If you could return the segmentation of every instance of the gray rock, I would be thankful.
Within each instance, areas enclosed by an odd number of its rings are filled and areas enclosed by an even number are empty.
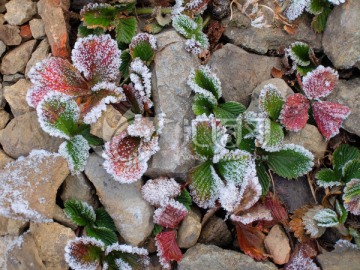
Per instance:
[[[37,115],[35,111],[26,113],[15,118],[10,121],[6,128],[0,131],[0,142],[3,147],[4,151],[11,157],[16,158],[23,156],[28,155],[32,149],[43,149],[47,150],[51,152],[57,152],[59,145],[64,141],[59,138],[52,137],[43,131],[40,126],[37,119]]]
[[[0,14],[0,25],[3,25],[5,22],[4,14]],[[0,12],[2,12],[4,11],[1,11],[2,7],[2,2],[6,1],[7,0],[0,0]]]
[[[4,92],[3,85],[4,84],[0,83],[0,109],[3,109],[5,107],[6,103],[5,99],[3,95],[3,90]]]
[[[195,245],[196,244],[201,232],[201,216],[199,212],[199,211],[194,212],[196,211],[191,210],[182,222],[179,228],[177,238],[177,242],[180,248],[189,248]]]
[[[26,77],[28,73],[33,66],[37,63],[43,60],[48,56],[50,51],[50,47],[47,39],[45,39],[41,41],[39,45],[36,49],[32,54],[30,59],[27,63],[25,71],[25,72]]]
[[[311,27],[311,19],[306,16],[302,16],[299,20],[298,28],[295,34],[291,35],[287,33],[280,27],[262,28],[258,28],[251,26],[250,19],[235,8],[232,10],[234,11],[232,20],[228,17],[222,21],[222,25],[226,28],[224,35],[234,44],[261,54],[265,54],[270,50],[277,50],[281,47],[287,47],[292,43],[296,41],[301,41],[309,44],[314,49],[318,50],[322,48],[321,42],[322,38],[322,34],[316,34]],[[268,5],[273,7],[273,4]]]
[[[271,229],[269,233],[266,237],[264,241],[265,246],[269,253],[272,257],[272,260],[277,264],[282,265],[288,262],[290,257],[291,249],[288,237],[280,225],[276,225],[271,228]]]
[[[54,210],[56,205],[56,197],[57,191],[69,172],[67,161],[58,154],[54,154],[41,150],[34,151],[25,158],[21,158],[9,164],[5,169],[0,172],[0,214],[6,217],[39,222],[49,222],[53,217]]]
[[[12,25],[21,25],[30,20],[36,13],[36,3],[35,3],[30,0],[10,0],[5,6],[7,11],[4,17],[7,22]]]
[[[10,25],[0,25],[0,40],[6,45],[11,46],[18,45],[21,43],[22,39],[20,35],[20,30],[18,26]]]
[[[214,216],[212,216],[205,224],[202,229],[199,239],[198,243],[209,244],[223,247],[228,245],[232,243],[232,237],[231,233],[226,224],[224,220],[218,217]]]
[[[32,35],[35,39],[41,39],[41,38],[45,37],[45,27],[43,21],[40,19],[32,19],[29,23]]]
[[[328,56],[336,68],[350,68],[354,66],[360,67],[360,30],[357,25],[360,14],[360,1],[354,0],[348,0],[346,3],[336,6],[330,14],[328,18],[326,28],[324,32],[322,42],[325,54]]]
[[[36,40],[31,40],[24,43],[7,53],[3,58],[0,69],[1,73],[6,75],[13,74],[18,73],[16,72],[24,73],[26,65],[31,56],[31,54],[36,44]]]
[[[23,220],[18,220],[7,218],[3,216],[0,216],[0,235],[3,236],[9,235],[16,236],[20,235],[28,224],[28,222]]]
[[[144,241],[151,233],[154,225],[153,222],[153,207],[143,200],[141,192],[141,181],[131,184],[121,184],[115,181],[105,170],[102,166],[103,158],[96,154],[91,154],[89,158],[85,169],[85,173],[91,182],[94,184],[100,201],[103,205],[105,209],[113,219],[120,234],[128,244],[135,245],[135,246]]]
[[[269,57],[251,54],[236,46],[231,44],[226,44],[223,48],[215,52],[208,63],[221,82],[223,91],[223,96],[226,101],[236,101],[241,103],[246,106],[248,106],[250,102],[250,97],[252,90],[262,82],[271,78],[271,71],[272,67],[281,68],[280,59],[275,57]]]
[[[10,105],[12,114],[16,117],[26,113],[34,110],[33,108],[29,107],[26,100],[26,96],[28,89],[32,86],[31,82],[24,79],[21,79],[16,83],[11,86],[8,86],[4,88],[4,95],[5,99],[9,104]]]
[[[326,99],[326,100],[340,103],[347,106],[351,109],[351,113],[345,121],[344,120],[343,127],[344,129],[351,133],[355,133],[356,135],[360,136],[360,79],[356,79],[347,81],[345,80],[340,80],[337,84],[334,90]]]
[[[4,42],[0,40],[0,58],[6,50],[6,46]]]
[[[1,148],[0,151],[0,169],[2,169],[9,163],[13,161],[15,160],[13,159],[7,155],[6,154]]]
[[[155,178],[161,175],[175,176],[184,178],[189,169],[195,164],[189,148],[186,135],[189,131],[191,121],[194,117],[192,111],[192,106],[191,89],[186,85],[187,78],[191,70],[199,65],[198,59],[184,50],[185,40],[178,35],[175,31],[167,31],[158,35],[159,50],[155,57],[152,80],[152,94],[156,113],[165,113],[166,117],[165,126],[159,140],[160,150],[152,158],[149,163],[149,168],[146,174],[151,177]]]
[[[317,256],[317,259],[321,266],[321,270],[336,270],[340,269],[353,270],[357,270],[359,269],[360,261],[360,251],[358,250],[351,250],[351,249],[344,252],[339,253],[335,252],[327,252],[325,251],[324,253]]]
[[[14,73],[16,74],[8,75],[4,75],[3,77],[3,81],[9,83],[14,83],[23,78],[24,78],[24,75],[19,73]]]
[[[6,257],[7,249],[14,241],[14,240],[18,238],[16,236],[12,236],[8,235],[9,236],[4,236],[0,237],[0,269],[6,269]],[[1,2],[1,0],[0,0],[0,4]],[[1,8],[1,4],[0,6]]]
[[[5,128],[6,124],[9,122],[10,118],[10,117],[9,113],[4,110],[0,110],[0,130]]]
[[[250,257],[244,254],[235,251],[222,249],[216,246],[211,245],[207,245],[197,244],[197,245],[187,250],[182,260],[178,264],[178,270],[192,270],[196,269],[217,270],[221,269],[224,270],[276,270],[279,269],[273,264],[269,262],[256,262]]]

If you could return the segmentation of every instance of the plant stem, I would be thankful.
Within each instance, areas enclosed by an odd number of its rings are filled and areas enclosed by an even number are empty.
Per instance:
[[[156,8],[136,8],[135,11],[136,14],[139,15],[149,15],[153,14]],[[172,8],[161,8],[160,10],[161,14],[171,14],[172,10]]]
[[[203,28],[208,24],[210,20],[210,16],[207,16],[203,22]]]
[[[344,224],[339,223],[339,226],[338,224],[337,228],[342,235],[347,236],[349,235],[349,231],[348,230],[344,225]]]

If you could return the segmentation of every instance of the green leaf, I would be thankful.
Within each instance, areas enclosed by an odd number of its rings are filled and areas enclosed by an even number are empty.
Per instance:
[[[154,224],[154,227],[151,235],[154,237],[159,233],[163,231],[164,230],[164,226],[163,228],[162,226],[158,224]]]
[[[243,104],[237,102],[231,101],[223,103],[217,105],[224,110],[225,110],[230,113],[237,117],[244,112],[245,112],[246,108]]]
[[[268,193],[271,181],[271,178],[267,170],[266,166],[264,162],[260,162],[256,161],[256,166],[257,176],[261,185],[262,189],[262,195],[266,195]]]
[[[349,183],[348,183],[344,189],[343,199],[346,204],[350,202],[352,199],[360,197],[360,180],[358,179],[354,179]]]
[[[196,94],[197,93],[203,94],[207,96],[209,94],[206,92],[210,92],[216,99],[217,100],[221,97],[222,93],[220,80],[217,78],[215,74],[211,72],[209,68],[207,66],[203,66],[196,70],[190,75],[188,84]]]
[[[196,94],[193,102],[192,109],[195,115],[201,115],[205,113],[208,116],[212,113],[214,108],[217,104],[217,100],[214,98],[210,98],[201,94]]]
[[[343,168],[343,175],[342,180],[345,184],[346,183],[355,178],[356,178],[360,179],[360,160],[358,159],[354,159],[356,160],[351,160],[347,162]]]
[[[249,127],[247,123],[244,123],[244,121],[239,121],[239,117],[238,119],[235,133],[236,135],[236,144],[239,149],[244,150],[250,153],[254,153],[255,149],[255,139],[250,137],[247,137],[251,132],[252,127]]]
[[[99,208],[95,210],[96,216],[95,225],[98,227],[104,227],[113,231],[117,231],[117,229],[113,220],[110,215],[106,212],[104,208]]]
[[[107,30],[111,29],[114,25],[114,22],[116,17],[119,12],[119,8],[118,10],[115,6],[107,5],[99,5],[95,6],[91,6],[90,8],[86,8],[81,11],[82,20],[85,26],[89,28],[95,28],[100,27]]]
[[[321,169],[316,175],[315,177],[317,180],[317,184],[322,187],[327,188],[327,187],[340,186],[341,184],[341,183],[333,170],[326,168],[325,169]]]
[[[340,204],[338,200],[336,200],[336,204],[335,204],[337,215],[338,213],[339,218],[339,222],[342,224],[344,224],[348,216],[348,213],[342,204]]]
[[[317,223],[318,226],[323,227],[334,227],[338,225],[339,223],[339,221],[336,212],[330,209],[326,208],[327,209],[322,209],[317,212],[314,217],[314,219]]]
[[[197,30],[198,26],[197,23],[188,16],[183,14],[182,14],[175,16],[172,21],[172,25],[177,32],[185,37],[185,38],[190,39],[193,35],[193,34],[199,30]]]
[[[325,6],[327,5],[328,1],[326,0],[311,0],[310,4],[308,8],[308,10],[311,14],[316,15],[318,15],[323,12]]]
[[[115,232],[107,228],[103,227],[97,227],[89,225],[85,227],[85,231],[87,235],[101,241],[106,245],[110,245],[118,242],[118,238]]]
[[[155,34],[160,33],[163,28],[163,27],[156,22],[153,22],[145,25],[143,30],[146,32],[153,34]]]
[[[142,41],[143,42],[139,42],[131,51],[132,57],[134,59],[138,57],[143,61],[147,63],[151,61],[152,61],[153,57],[154,57],[155,53],[151,46],[148,42]]]
[[[191,192],[194,202],[198,204],[200,207],[205,208],[213,207],[215,205],[215,201],[218,197],[219,188],[222,184],[221,180],[216,173],[211,161],[206,161],[198,166],[192,169],[189,174],[190,182],[189,188]]]
[[[311,25],[314,31],[318,33],[322,33],[325,29],[328,17],[331,11],[331,8],[327,6],[326,6],[320,14],[314,17],[312,22]]]
[[[76,225],[81,226],[85,226],[94,222],[95,222],[96,216],[94,209],[88,204],[85,202],[73,199],[68,199],[64,204],[65,207],[64,210],[65,215],[75,223]]]
[[[342,172],[343,168],[348,161],[355,159],[360,159],[360,152],[356,147],[345,144],[342,144],[334,151],[333,156],[333,162],[334,170],[337,176],[340,177],[342,176]]]
[[[271,119],[271,120],[275,121],[279,118],[284,102],[284,101],[281,94],[274,85],[270,84],[264,86],[264,87],[261,91],[259,97],[259,108],[261,111],[266,112]]]
[[[116,33],[116,39],[118,43],[123,43],[127,44],[131,43],[132,38],[136,35],[137,22],[135,17],[127,17],[125,18],[120,18],[117,22],[115,31]]]
[[[305,174],[311,170],[313,165],[313,155],[307,150],[303,147],[299,145],[287,144],[279,151],[275,152],[268,152],[266,161],[271,170],[277,174],[283,177],[290,179],[296,178],[301,176]]]
[[[290,49],[290,57],[291,57],[293,61],[295,61],[297,65],[304,66],[308,66],[310,63],[310,48],[306,43],[300,42],[296,42],[292,44],[291,45],[289,49]]]
[[[85,165],[86,165],[89,154],[90,147],[88,141],[81,135],[76,135],[68,141],[63,142],[59,147],[59,154],[63,156],[67,161],[69,166],[69,168],[73,174],[77,174],[85,169]]]
[[[264,126],[265,124],[265,129],[263,137],[264,138],[261,147],[267,151],[271,152],[278,151],[281,147],[283,143],[284,137],[283,127],[280,124],[270,120],[271,119],[267,118],[265,120]]]
[[[303,76],[304,76],[309,72],[314,71],[312,70],[317,69],[315,68],[317,67],[312,64],[309,65],[305,67],[299,65],[298,64],[296,68],[300,75]]]
[[[85,37],[91,35],[101,35],[105,33],[103,29],[99,27],[98,28],[94,28],[90,29],[83,25],[80,25],[78,29],[78,35],[81,37]]]
[[[192,199],[190,193],[185,189],[184,189],[179,196],[176,197],[175,200],[183,204],[187,209],[188,210],[190,210],[190,206],[192,205]]]
[[[246,109],[241,103],[235,102],[228,102],[220,104],[215,108],[214,109],[214,113],[216,117],[220,119],[223,125],[232,126],[236,125],[236,120],[238,116],[246,110]]]
[[[132,60],[132,58],[128,50],[123,50],[121,54],[121,60],[120,71],[123,79],[125,79],[129,77],[129,70],[130,64]]]
[[[77,134],[80,135],[81,135],[88,141],[89,145],[95,146],[99,146],[104,144],[104,140],[96,136],[91,134],[90,132],[91,128],[91,125],[87,124],[82,124],[81,126],[80,124]]]
[[[196,32],[193,36],[195,40],[199,43],[201,48],[203,49],[207,49],[209,46],[209,41],[207,35],[200,30],[200,31]]]

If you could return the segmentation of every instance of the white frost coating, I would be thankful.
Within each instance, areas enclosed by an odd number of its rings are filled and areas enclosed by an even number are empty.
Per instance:
[[[302,269],[311,270],[320,270],[320,269],[314,262],[314,261],[305,254],[304,251],[300,250],[291,260],[289,264],[286,265],[286,270],[298,270]]]
[[[133,269],[129,264],[122,260],[123,259],[117,258],[119,259],[115,259],[115,263],[118,269],[125,270],[131,270]]]
[[[300,16],[303,12],[305,8],[307,8],[310,4],[311,0],[291,0],[291,2],[289,6],[287,8],[285,12],[285,14],[290,21],[294,20]]]
[[[193,21],[189,16],[182,14],[180,14],[178,15],[173,16],[172,21],[172,25],[175,29],[177,32],[186,37],[190,36],[186,29],[190,29],[192,31],[196,29],[198,27],[195,21]]]
[[[199,42],[192,38],[191,39],[187,39],[185,43],[185,50],[188,52],[192,53],[194,55],[198,55],[202,52],[201,45]]]
[[[335,5],[339,5],[343,3],[345,3],[346,0],[328,0],[329,2]]]
[[[179,184],[172,178],[159,178],[152,180],[148,180],[146,183],[142,188],[142,195],[144,199],[152,205],[157,206],[159,206],[164,202],[171,198],[173,198],[177,196],[181,193],[181,188]]]
[[[266,111],[264,107],[264,104],[265,100],[269,93],[270,96],[276,96],[281,99],[284,100],[284,98],[282,94],[277,88],[275,85],[271,84],[268,84],[264,86],[260,92],[259,97],[259,108],[262,112],[266,113]]]
[[[356,191],[360,189],[360,179],[353,178],[350,182],[349,181],[346,185],[344,189],[343,199],[344,201],[344,205],[345,209],[355,215],[360,215],[360,195],[355,194],[357,193],[358,192]]]
[[[154,211],[153,218],[154,223],[158,224],[162,226],[167,227],[163,222],[164,221],[168,224],[170,228],[172,228],[176,227],[181,220],[178,219],[183,218],[188,214],[188,211],[185,206],[181,203],[172,199],[166,199],[161,202],[161,207],[158,208]],[[170,209],[172,213],[176,218],[177,219],[172,218],[171,220],[168,220],[169,216],[169,211]]]
[[[293,61],[294,62],[293,65],[292,70],[294,70],[298,64],[302,66],[306,66],[310,64],[310,61],[305,62],[301,59],[293,52],[292,48],[296,46],[304,46],[309,47],[308,44],[307,44],[303,42],[294,42],[288,47],[290,48],[285,49],[285,53],[286,57],[290,57]]]
[[[305,164],[305,163],[298,164],[298,168],[297,175],[301,175],[305,174],[310,171],[314,165],[313,159],[314,161],[314,155],[308,150],[303,147],[304,146],[293,144],[284,144],[284,146],[280,149],[283,150],[291,150],[301,154],[309,159],[309,162]]]
[[[162,112],[158,113],[155,117],[155,125],[156,131],[158,135],[161,135],[163,129],[165,125],[165,120],[166,114]]]
[[[140,33],[138,34],[132,38],[131,42],[129,46],[130,49],[134,49],[140,42],[145,42],[149,43],[151,47],[153,50],[157,50],[157,46],[156,41],[157,43],[155,36],[147,33]]]
[[[322,210],[324,208],[320,205],[317,205],[307,211],[302,218],[302,223],[304,227],[306,233],[310,235],[312,239],[313,238],[317,238],[321,236],[325,232],[326,228],[318,226],[317,222],[314,219],[314,217],[318,211]]]
[[[175,0],[175,4],[172,8],[172,15],[178,15],[184,11],[185,9],[184,5],[183,7],[184,1],[182,0]]]
[[[86,79],[95,79],[115,81],[119,73],[119,68],[121,64],[121,51],[118,49],[117,42],[111,38],[109,34],[97,36],[95,35],[90,35],[84,38],[81,38],[76,41],[71,57],[73,64],[83,74]]]
[[[328,182],[317,179],[316,182],[318,186],[325,188],[330,188],[336,186],[340,186],[342,185],[341,182],[337,181],[334,181]]]
[[[330,209],[325,208],[320,210],[314,215],[314,219],[317,223],[318,226],[323,227],[333,227],[338,225],[339,223],[338,218],[336,212]]]
[[[78,237],[74,239],[69,241],[65,247],[65,260],[68,264],[73,270],[97,270],[100,263],[98,260],[91,262],[82,261],[81,258],[76,257],[77,250],[75,249],[79,248],[81,249],[80,254],[83,255],[81,252],[85,248],[81,248],[88,245],[91,246],[95,246],[99,248],[104,252],[105,248],[104,243],[100,241],[90,237]]]
[[[154,124],[149,118],[144,117],[140,114],[136,114],[135,117],[134,122],[130,125],[128,126],[127,131],[130,136],[139,137],[143,138],[146,142],[150,141],[152,135],[156,132]]]
[[[185,5],[186,9],[188,9],[192,11],[196,11],[196,15],[201,14],[205,11],[207,7],[207,3],[203,3],[207,0],[191,0]]]
[[[158,141],[158,136],[154,136],[149,142],[142,140],[139,148],[138,157],[139,160],[147,162],[150,158],[153,155],[160,150],[159,144]]]
[[[43,100],[43,99],[50,90],[50,89],[33,85],[32,87],[28,89],[26,96],[26,100],[28,105],[36,109],[40,101]]]
[[[102,112],[106,110],[106,105],[112,103],[116,103],[123,99],[121,98],[113,96],[106,96],[95,106],[87,113],[84,115],[83,120],[85,124],[90,124],[95,123],[100,116],[101,116]]]
[[[81,204],[82,214],[88,216],[90,213],[90,218],[91,220],[95,220],[96,218],[96,214],[94,208],[88,203],[84,201],[78,201],[75,203],[80,204]],[[66,216],[70,219],[71,219],[71,216],[66,213],[68,212],[64,212]]]
[[[89,11],[100,8],[104,8],[111,7],[111,5],[110,4],[102,3],[90,3],[83,7],[84,8],[80,11],[80,15],[83,16],[84,16],[86,11]]]
[[[69,135],[55,126],[57,118],[52,117],[54,116],[53,111],[60,111],[58,115],[66,119],[71,119],[75,122],[77,122],[80,116],[80,109],[75,101],[71,97],[59,92],[50,91],[37,106],[37,112],[38,120],[42,129],[46,132],[52,136],[61,138],[70,139]],[[48,113],[48,108],[50,104],[50,113]]]
[[[240,222],[243,224],[249,224],[255,221],[264,220],[269,221],[274,220],[272,216],[271,211],[264,206],[260,204],[258,204],[244,213],[243,213],[239,215],[232,215],[231,214],[230,219],[235,222]]]
[[[81,135],[75,135],[70,141],[66,141],[61,144],[58,151],[60,155],[64,157],[67,161],[71,172],[74,175],[78,174],[85,169],[85,168],[89,154],[90,146],[87,140]],[[72,153],[70,153],[68,147],[70,147],[70,143],[72,145],[71,148]],[[76,157],[73,157],[75,153]]]
[[[242,198],[242,194],[240,194],[240,190],[232,181],[225,186],[221,188],[220,187],[219,196],[219,201],[221,204],[222,208],[229,212],[233,212],[234,208],[239,204]]]
[[[142,256],[148,256],[148,251],[144,248],[140,248],[131,246],[126,244],[121,244],[115,243],[111,245],[107,247],[106,246],[105,255],[109,255],[111,252],[116,251],[122,252],[125,253],[134,254]]]
[[[337,253],[342,253],[351,250],[360,250],[360,248],[355,244],[354,244],[347,240],[341,239],[339,239],[335,244],[333,253],[334,252]]]
[[[150,99],[151,95],[151,77],[152,75],[149,69],[143,62],[140,58],[136,58],[130,65],[130,79],[134,85],[134,87],[137,92],[141,102],[144,103],[148,103],[149,107],[151,107],[152,103]]]

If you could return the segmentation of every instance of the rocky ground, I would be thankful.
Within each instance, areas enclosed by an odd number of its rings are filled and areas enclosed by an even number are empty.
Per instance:
[[[25,198],[30,202],[29,208],[41,213],[40,223],[10,219],[0,216],[0,269],[19,270],[38,269],[59,270],[68,269],[63,254],[67,240],[75,238],[75,226],[64,214],[62,210],[64,200],[75,198],[87,202],[95,208],[103,205],[114,220],[123,242],[148,248],[150,253],[155,254],[154,240],[150,235],[154,225],[152,219],[154,208],[143,200],[140,191],[141,183],[122,185],[112,179],[101,166],[103,158],[95,151],[91,154],[83,174],[75,176],[71,175],[64,159],[55,154],[41,158],[37,152],[29,153],[36,148],[56,152],[62,140],[51,137],[40,128],[35,111],[26,104],[26,93],[31,84],[26,74],[34,64],[44,59],[50,54],[67,57],[75,38],[74,32],[79,22],[70,12],[77,12],[86,1],[77,1],[53,0],[0,0],[0,177],[5,185],[16,182],[18,193],[5,195]],[[348,0],[346,4],[336,7],[331,13],[324,34],[315,34],[310,26],[310,20],[305,15],[301,20],[296,34],[290,35],[279,28],[259,29],[252,26],[243,14],[235,9],[231,22],[229,15],[220,22],[226,28],[221,39],[222,44],[212,55],[208,63],[222,82],[224,99],[237,101],[254,110],[257,106],[259,92],[264,84],[272,83],[286,96],[294,92],[283,79],[272,78],[271,71],[273,67],[281,68],[281,56],[277,51],[296,41],[305,41],[319,53],[324,52],[327,61],[340,71],[340,80],[335,90],[327,99],[339,102],[350,107],[352,113],[344,123],[342,133],[332,140],[339,141],[344,137],[359,143],[360,129],[360,61],[360,30],[358,26],[360,15],[360,1]],[[160,140],[161,150],[151,158],[146,176],[151,178],[165,175],[186,181],[186,174],[195,163],[190,154],[186,138],[187,131],[192,117],[192,94],[186,82],[191,69],[199,66],[202,61],[184,50],[185,40],[170,28],[157,35],[159,49],[153,65],[153,97],[155,112],[165,112],[168,120]],[[273,227],[265,239],[266,246],[272,257],[272,262],[257,262],[240,252],[236,242],[235,231],[221,216],[213,215],[209,220],[203,219],[204,212],[194,206],[178,230],[178,243],[185,253],[183,260],[178,264],[178,269],[260,269],[275,269],[289,259],[292,247],[287,234],[278,226]],[[276,191],[290,213],[302,205],[316,203],[308,179],[303,177],[292,182],[275,176],[274,182]],[[303,145],[313,153],[317,162],[327,154],[329,146],[315,126],[309,124],[299,133],[288,133],[285,141]],[[359,269],[360,251],[349,250],[341,254],[324,250],[316,259],[323,270],[340,269]],[[124,119],[118,111],[110,107],[92,128],[93,134],[108,140]],[[152,255],[153,269],[160,269],[156,256]],[[28,186],[37,184],[38,188],[29,190]]]

